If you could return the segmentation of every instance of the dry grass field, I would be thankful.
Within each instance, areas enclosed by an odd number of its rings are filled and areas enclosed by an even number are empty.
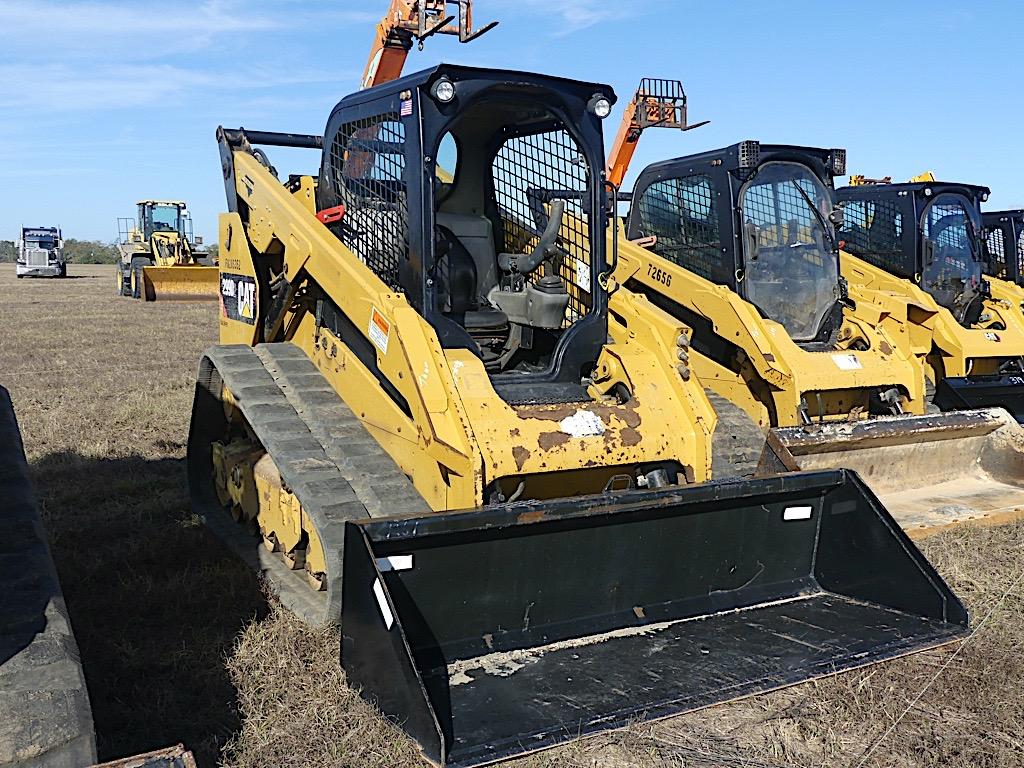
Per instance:
[[[343,686],[334,631],[310,631],[268,602],[257,576],[242,567],[190,513],[183,465],[195,368],[201,351],[216,340],[215,304],[141,304],[114,296],[111,267],[71,266],[71,280],[15,280],[13,265],[3,265],[0,282],[0,382],[11,391],[82,655],[96,719],[101,757],[110,758],[182,741],[196,751],[201,766],[344,768],[418,766],[415,748]],[[519,761],[517,768],[630,768],[644,766],[845,766],[994,768],[1024,765],[1024,524],[998,528],[955,531],[926,541],[924,550],[970,607],[977,634],[962,647],[955,646],[665,722],[645,724]]]

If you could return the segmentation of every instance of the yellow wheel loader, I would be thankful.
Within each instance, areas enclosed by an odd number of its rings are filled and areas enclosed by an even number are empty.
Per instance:
[[[642,296],[616,291],[643,319],[627,328],[609,307],[609,279],[615,247],[604,175],[602,120],[616,98],[608,86],[528,73],[443,65],[345,97],[332,111],[323,136],[218,129],[229,211],[220,217],[221,341],[200,363],[189,441],[188,468],[194,509],[239,552],[263,569],[285,603],[310,621],[341,622],[341,658],[348,682],[404,728],[434,764],[473,767],[643,719],[657,718],[898,656],[962,637],[968,620],[962,606],[868,489],[852,473],[838,471],[706,484],[715,416],[685,361],[690,341],[686,327]],[[321,153],[320,175],[279,178],[262,146],[304,147]],[[544,201],[550,189],[567,190],[561,199]]]
[[[1019,287],[1011,281],[988,275],[988,258],[982,236],[981,202],[988,198],[988,188],[935,181],[929,174],[927,180],[899,184],[870,182],[854,176],[855,184],[838,191],[845,222],[840,235],[843,242],[842,271],[859,297],[880,297],[897,302],[907,321],[931,332],[926,355],[928,377],[935,386],[934,404],[944,410],[978,407],[1003,407],[1018,420],[1024,419],[1024,311]]]
[[[164,300],[186,300],[217,301],[219,272],[210,257],[194,249],[202,243],[202,239],[193,237],[191,220],[182,201],[144,200],[139,202],[137,219],[119,219],[119,261],[116,268],[117,294],[147,301]]]

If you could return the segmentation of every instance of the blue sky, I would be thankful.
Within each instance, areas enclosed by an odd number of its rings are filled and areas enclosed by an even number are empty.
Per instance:
[[[624,104],[643,76],[679,78],[686,85],[691,121],[710,119],[712,125],[687,133],[657,130],[645,135],[626,185],[644,164],[753,138],[768,142],[847,147],[851,172],[902,179],[930,168],[945,179],[987,184],[993,191],[990,207],[1024,207],[1017,150],[1021,119],[1019,38],[1024,6],[1015,2],[894,1],[824,2],[820,0],[705,2],[671,0],[475,0],[477,23],[499,18],[500,27],[468,46],[447,38],[432,39],[423,53],[412,52],[407,72],[441,61],[540,71],[612,84]],[[13,239],[19,226],[61,224],[67,237],[113,240],[118,216],[131,216],[140,197],[182,198],[188,201],[199,233],[212,237],[225,202],[214,135],[217,124],[320,134],[331,106],[358,85],[375,24],[388,0],[188,0],[156,2],[0,0],[0,239]],[[318,162],[315,154],[270,152],[281,173],[314,171]],[[606,131],[609,144],[620,113],[616,109]]]

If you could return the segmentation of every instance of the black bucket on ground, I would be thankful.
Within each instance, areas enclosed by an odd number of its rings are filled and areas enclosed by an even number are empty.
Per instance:
[[[1006,409],[1019,423],[1024,424],[1024,374],[999,374],[968,377],[944,378],[937,384],[933,402],[941,411],[950,411],[997,407]]]
[[[515,505],[414,518],[347,522],[342,605],[342,661],[349,684],[402,726],[438,766],[478,766],[638,721],[665,717],[900,656],[954,640],[967,632],[967,611],[859,478],[852,472],[837,470],[664,490]]]

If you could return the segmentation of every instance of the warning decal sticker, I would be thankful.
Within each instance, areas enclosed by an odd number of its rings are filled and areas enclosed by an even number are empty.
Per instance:
[[[390,330],[390,323],[376,307],[372,307],[368,330],[368,336],[375,346],[380,350],[382,354],[387,354]]]

